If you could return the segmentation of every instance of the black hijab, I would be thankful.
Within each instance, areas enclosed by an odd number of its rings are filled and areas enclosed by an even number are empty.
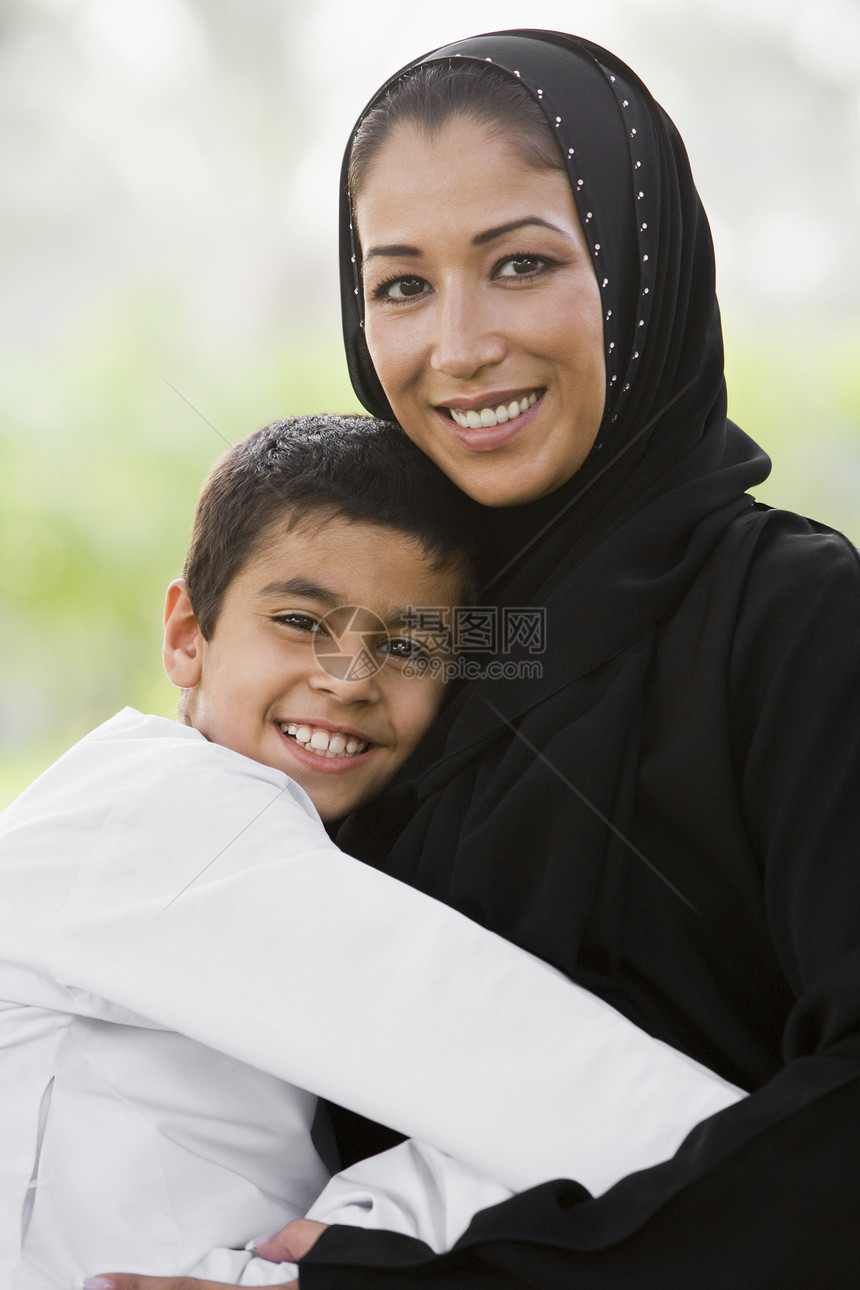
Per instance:
[[[483,513],[497,560],[489,591],[501,607],[539,607],[546,610],[546,647],[539,659],[542,675],[469,684],[457,693],[397,787],[347,831],[344,843],[380,861],[396,837],[387,867],[555,963],[574,977],[583,973],[583,939],[612,852],[638,850],[628,832],[635,792],[643,694],[655,628],[685,593],[733,517],[753,504],[744,491],[766,476],[770,462],[757,446],[726,418],[722,344],[710,232],[677,131],[632,71],[604,49],[566,35],[528,30],[487,35],[444,47],[418,62],[466,58],[490,62],[519,80],[541,105],[568,160],[570,182],[603,293],[607,375],[606,411],[595,447],[580,471],[555,493],[530,504]],[[344,168],[341,249],[344,326],[351,376],[364,405],[376,415],[392,415],[368,355],[361,323],[360,260],[346,187],[348,153]],[[536,662],[525,646],[504,656],[505,663]],[[376,104],[402,72],[375,96]]]
[[[589,459],[570,481],[546,499],[486,514],[483,539],[492,552],[487,571],[490,591],[506,586],[511,603],[531,604],[565,581],[591,551],[586,577],[587,601],[567,599],[576,621],[565,622],[566,648],[550,643],[544,662],[544,692],[573,666],[587,670],[656,620],[691,577],[740,496],[769,473],[768,457],[726,417],[722,342],[710,232],[682,142],[670,120],[628,66],[600,47],[557,32],[503,32],[457,42],[409,65],[463,58],[489,62],[515,77],[536,98],[558,137],[604,299],[607,390],[605,417]],[[365,407],[382,418],[393,416],[368,354],[362,325],[361,254],[353,229],[347,182],[348,148],[344,164],[341,198],[341,263],[344,334],[351,379]],[[531,682],[515,700],[508,681],[496,697],[508,716],[530,704],[536,693]],[[385,84],[368,108],[379,101],[408,68]],[[692,550],[682,550],[694,526],[699,528]],[[612,533],[614,541],[602,554],[595,551]]]
[[[500,653],[498,663],[541,663],[540,678],[472,681],[460,687],[394,787],[345,826],[342,844],[551,962],[651,1031],[756,1094],[699,1127],[671,1161],[624,1180],[598,1200],[573,1184],[549,1183],[480,1214],[451,1253],[436,1259],[401,1236],[333,1227],[301,1265],[308,1288],[457,1284],[472,1287],[687,1287],[842,1286],[857,1283],[858,1125],[857,795],[849,787],[860,773],[860,684],[855,663],[860,604],[857,554],[842,537],[801,518],[759,506],[745,492],[768,472],[767,457],[727,418],[711,239],[680,138],[633,72],[604,50],[564,34],[528,31],[492,34],[448,46],[422,60],[489,59],[528,88],[557,132],[603,293],[608,379],[606,413],[595,448],[581,470],[551,496],[511,509],[480,512],[499,555],[490,593],[499,606],[546,609],[546,650]],[[390,415],[363,340],[348,198],[344,191],[342,253],[345,333],[354,387],[371,412]]]

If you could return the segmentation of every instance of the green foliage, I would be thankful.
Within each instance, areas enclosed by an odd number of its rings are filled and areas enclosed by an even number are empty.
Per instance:
[[[801,513],[846,533],[854,542],[860,544],[860,369],[856,360],[860,342],[860,325],[833,327],[820,330],[778,327],[770,317],[760,335],[751,325],[740,323],[727,328],[726,345],[730,416],[769,452],[774,462],[770,478],[755,492],[760,501]]]
[[[221,450],[259,425],[280,416],[321,409],[356,410],[338,345],[315,336],[283,337],[267,353],[233,354],[216,367],[170,328],[170,301],[149,298],[130,301],[122,313],[50,357],[50,365],[32,351],[5,357],[0,381],[0,807],[70,743],[125,704],[170,715],[176,695],[160,671],[161,612],[166,584],[181,572],[194,501],[202,479]]]
[[[283,335],[263,349],[204,358],[176,321],[175,301],[153,294],[129,299],[120,312],[57,351],[6,353],[0,382],[0,807],[77,737],[126,704],[170,715],[176,698],[160,669],[160,618],[165,586],[181,571],[193,505],[202,478],[225,445],[277,416],[316,410],[356,411],[336,336]],[[759,499],[812,515],[860,539],[860,371],[856,363],[857,337],[777,335],[769,324],[766,343],[752,328],[737,324],[727,332],[730,414],[769,450],[776,466]]]

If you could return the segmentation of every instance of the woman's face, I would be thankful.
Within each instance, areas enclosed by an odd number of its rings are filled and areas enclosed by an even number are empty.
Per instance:
[[[533,500],[556,489],[579,469],[596,439],[605,401],[602,306],[592,262],[564,172],[531,168],[511,147],[474,120],[458,117],[428,139],[407,125],[397,126],[376,154],[356,200],[356,218],[363,255],[366,339],[374,365],[394,413],[410,438],[470,496],[488,506],[506,506]]]

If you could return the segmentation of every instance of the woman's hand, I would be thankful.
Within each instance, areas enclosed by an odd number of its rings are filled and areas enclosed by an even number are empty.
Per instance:
[[[138,1274],[120,1273],[111,1273],[90,1277],[80,1283],[82,1290],[242,1290],[241,1287],[228,1285],[227,1283],[201,1280],[185,1276],[173,1277],[152,1277]],[[269,1288],[269,1290],[299,1290],[298,1279]]]
[[[222,1282],[205,1281],[184,1276],[176,1277],[155,1277],[124,1273],[110,1273],[88,1278],[83,1283],[83,1290],[242,1290]],[[279,1233],[256,1242],[255,1248],[260,1256],[272,1262],[296,1262],[308,1252],[328,1225],[307,1219],[296,1219],[287,1224]],[[299,1280],[274,1285],[270,1290],[299,1290]]]
[[[82,1290],[243,1290],[237,1286],[230,1286],[223,1282],[205,1281],[184,1276],[174,1277],[152,1277],[138,1274],[120,1273],[102,1274],[88,1278],[79,1284]],[[295,1280],[278,1286],[270,1287],[269,1290],[299,1290],[299,1282]]]

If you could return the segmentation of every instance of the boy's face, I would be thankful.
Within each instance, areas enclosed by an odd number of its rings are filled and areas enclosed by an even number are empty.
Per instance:
[[[211,639],[202,638],[181,580],[169,588],[165,617],[164,661],[169,678],[188,693],[187,720],[210,740],[287,773],[305,789],[324,821],[337,819],[378,793],[411,753],[437,712],[444,687],[442,654],[403,619],[409,608],[448,608],[457,602],[462,580],[459,572],[435,571],[420,542],[389,528],[339,519],[318,520],[313,515],[289,531],[273,525],[261,549],[229,584]]]

